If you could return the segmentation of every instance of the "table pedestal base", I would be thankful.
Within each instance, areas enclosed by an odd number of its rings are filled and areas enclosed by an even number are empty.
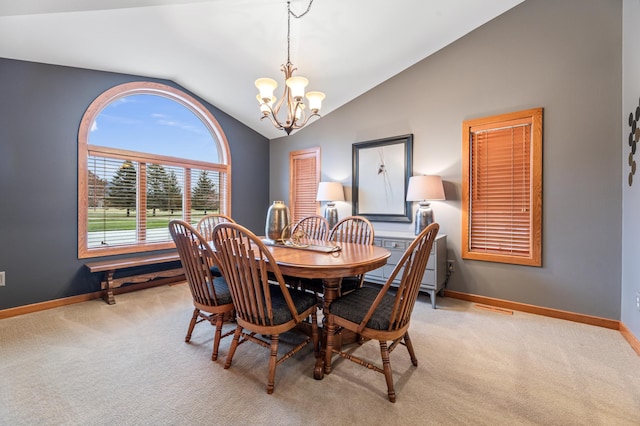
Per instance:
[[[326,315],[324,315],[322,321],[320,345],[321,343],[320,355],[316,360],[314,371],[314,379],[321,380],[324,376],[325,355],[326,351],[327,332],[328,328],[326,322]],[[326,313],[332,301],[338,297],[341,278],[328,278],[323,280],[323,313]],[[360,342],[360,336],[348,330],[339,329],[334,337],[334,347],[338,350],[342,350],[342,345],[346,345],[358,342]]]

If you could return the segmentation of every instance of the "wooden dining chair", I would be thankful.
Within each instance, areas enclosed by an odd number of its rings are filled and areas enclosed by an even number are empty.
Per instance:
[[[420,289],[420,285],[439,227],[438,223],[432,223],[421,232],[406,250],[382,289],[362,287],[333,301],[325,313],[327,328],[327,345],[325,355],[325,373],[329,374],[332,369],[332,355],[337,354],[367,368],[383,374],[386,380],[388,397],[391,402],[395,402],[396,398],[389,355],[400,344],[406,346],[413,365],[417,366],[418,362],[408,332],[411,314]],[[339,328],[352,331],[365,339],[379,340],[382,367],[358,357],[351,352],[348,353],[334,347],[337,332]],[[398,289],[390,292],[392,281],[401,273],[401,280]],[[388,347],[386,342],[392,342]]]
[[[219,223],[224,222],[228,222],[235,223],[235,221],[230,217],[223,214],[209,214],[202,217],[198,222],[196,226],[197,231],[208,241],[212,241],[212,232],[214,227]]]
[[[203,236],[206,241],[211,242],[212,238],[212,233],[213,229],[218,223],[227,222],[235,223],[235,221],[230,217],[223,214],[209,214],[202,217],[198,222],[196,226],[197,231]],[[217,265],[214,265],[210,268],[213,275],[218,277],[222,275]]]
[[[328,240],[336,242],[345,242],[369,245],[373,245],[374,241],[374,228],[370,221],[364,217],[360,216],[351,216],[341,219],[330,231]],[[343,277],[340,288],[340,295],[346,294],[362,286],[364,282],[364,274],[356,276]]]
[[[331,241],[353,243],[371,245],[374,241],[374,228],[370,221],[364,217],[360,216],[348,216],[339,221],[330,231],[328,239]]]
[[[191,336],[196,324],[206,320],[215,327],[212,356],[213,362],[217,359],[220,340],[224,337],[231,335],[232,331],[222,334],[222,328],[225,321],[233,319],[234,307],[229,289],[224,278],[214,276],[211,270],[215,263],[215,254],[210,245],[194,227],[182,220],[171,220],[168,226],[180,258],[193,300],[194,310],[184,342],[190,342]]]
[[[319,215],[310,215],[312,216],[307,216],[299,220],[292,228],[291,236],[295,236],[298,232],[302,234],[303,238],[321,240],[326,240],[329,232],[329,223],[327,219]]]
[[[236,317],[237,325],[225,365],[225,369],[230,367],[238,345],[246,341],[250,341],[270,349],[270,355],[267,385],[267,394],[274,392],[276,367],[312,341],[316,356],[319,351],[319,340],[317,318],[317,303],[314,295],[287,287],[282,274],[272,255],[261,239],[239,224],[223,223],[213,229],[213,242],[218,258],[220,268],[227,281],[236,309]],[[311,337],[305,336],[304,340],[279,358],[278,351],[280,335],[295,328],[308,319],[311,323]],[[276,284],[271,284],[268,277],[268,267],[273,273]],[[268,336],[268,341],[262,336]]]
[[[327,219],[319,215],[311,215],[302,218],[293,225],[291,232],[291,239],[297,243],[300,237],[303,243],[305,239],[326,240],[329,232],[329,223]],[[307,285],[311,288],[316,287],[314,293],[318,294],[322,292],[322,282],[317,280],[295,277],[284,275],[285,281],[290,287],[303,289],[307,289]]]
[[[329,232],[326,240],[338,243],[343,242],[372,245],[374,242],[374,228],[369,220],[361,216],[349,216],[339,221]],[[356,276],[351,276],[343,277],[341,283],[338,295],[342,295],[361,287],[364,281],[364,274]],[[317,278],[299,279],[299,285],[305,290],[314,292],[318,296],[323,293],[323,283],[321,279]]]

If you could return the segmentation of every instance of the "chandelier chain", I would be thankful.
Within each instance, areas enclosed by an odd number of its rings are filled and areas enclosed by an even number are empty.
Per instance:
[[[310,1],[305,11],[302,13],[298,15],[291,11],[290,6],[290,1],[288,2],[289,6],[288,8],[289,12],[289,14],[293,16],[298,19],[306,15],[309,11],[314,0],[310,0]]]
[[[290,63],[290,21],[292,15],[295,19],[299,19],[306,15],[310,10],[312,4],[314,0],[310,0],[310,1],[305,11],[297,15],[291,9],[291,1],[289,0],[287,3],[288,12],[287,16],[288,20],[287,27],[288,27],[287,32],[287,63]]]

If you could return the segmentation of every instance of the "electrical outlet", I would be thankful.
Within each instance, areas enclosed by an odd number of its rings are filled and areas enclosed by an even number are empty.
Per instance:
[[[453,273],[455,270],[454,265],[454,261],[452,260],[448,260],[447,263],[447,268],[449,273]]]
[[[5,286],[5,271],[1,271],[0,274],[0,286]]]
[[[636,307],[639,312],[640,310],[640,291],[637,291],[636,294]]]

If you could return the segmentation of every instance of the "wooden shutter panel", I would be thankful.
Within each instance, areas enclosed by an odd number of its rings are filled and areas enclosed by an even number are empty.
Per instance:
[[[319,204],[316,200],[317,189],[320,178],[320,147],[290,152],[290,198],[289,205],[291,212],[291,221],[294,223],[306,216],[318,214],[318,208]]]
[[[531,249],[530,195],[531,191],[530,174],[530,153],[531,123],[495,130],[477,131],[472,133],[472,200],[470,224],[471,231],[470,248],[475,251],[483,251],[529,257]]]
[[[542,109],[535,109],[483,119],[465,121],[463,125],[464,144],[463,219],[463,258],[539,266],[541,265],[541,200],[542,196],[541,143]]]

